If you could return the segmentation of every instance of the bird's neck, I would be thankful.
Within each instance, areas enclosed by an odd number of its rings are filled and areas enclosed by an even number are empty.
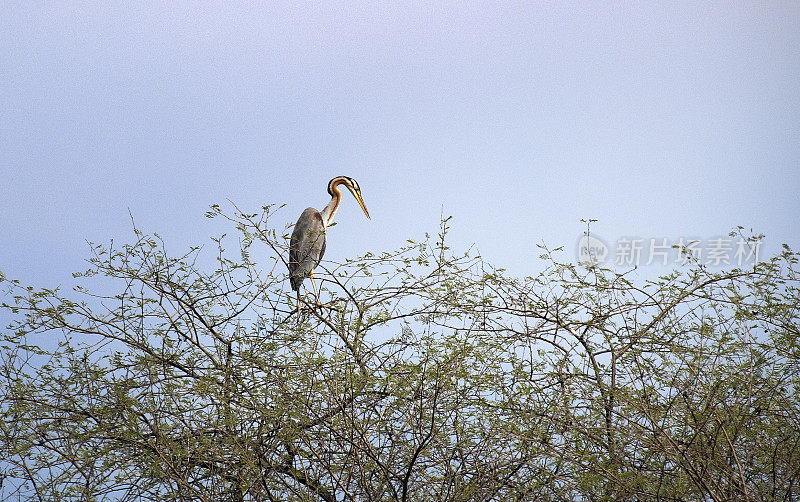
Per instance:
[[[326,227],[332,222],[341,200],[341,193],[335,185],[332,189],[333,194],[330,201],[320,213],[325,226]]]

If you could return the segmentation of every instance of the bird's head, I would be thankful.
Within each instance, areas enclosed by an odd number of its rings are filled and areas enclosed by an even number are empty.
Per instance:
[[[337,185],[344,185],[352,194],[359,204],[368,219],[370,219],[370,216],[363,200],[360,188],[357,182],[352,178],[345,176],[339,176],[330,180],[328,187],[328,192],[331,196],[335,196],[334,191],[338,192]]]

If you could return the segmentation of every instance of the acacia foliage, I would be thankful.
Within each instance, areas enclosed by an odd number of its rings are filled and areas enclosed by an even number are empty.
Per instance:
[[[93,246],[88,268],[73,291],[39,290],[3,278],[7,293],[1,307],[15,319],[2,333],[1,469],[3,498],[50,500],[194,500],[391,501],[422,500],[796,500],[800,495],[800,431],[797,254],[789,249],[750,270],[713,272],[696,265],[652,281],[635,281],[615,270],[580,267],[560,259],[558,252],[542,248],[542,273],[517,279],[469,254],[453,253],[446,244],[446,220],[437,236],[388,252],[336,263],[324,262],[317,273],[321,306],[307,296],[299,316],[286,278],[286,235],[270,227],[271,206],[254,215],[213,207],[208,216],[230,220],[238,238],[216,238],[213,264],[205,263],[199,247],[173,258],[158,237],[137,232],[135,241],[120,248]]]

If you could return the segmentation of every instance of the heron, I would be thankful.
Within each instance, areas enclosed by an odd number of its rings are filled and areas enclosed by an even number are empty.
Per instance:
[[[346,176],[338,176],[329,181],[327,190],[332,199],[321,212],[309,207],[303,211],[294,227],[290,242],[288,267],[290,274],[290,281],[292,289],[297,291],[297,307],[300,312],[300,288],[306,277],[310,277],[316,300],[318,304],[318,296],[313,279],[313,271],[319,264],[324,254],[326,247],[326,230],[332,221],[342,199],[342,195],[338,187],[342,185],[350,191],[357,201],[368,219],[370,217],[361,195],[360,187],[354,179]]]

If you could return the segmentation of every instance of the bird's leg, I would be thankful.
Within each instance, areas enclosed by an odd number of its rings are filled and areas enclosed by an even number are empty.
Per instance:
[[[312,270],[309,275],[311,281],[312,287],[315,297],[315,302],[318,307],[320,304],[319,299],[319,295],[317,292],[314,281],[314,274],[313,270]]]

